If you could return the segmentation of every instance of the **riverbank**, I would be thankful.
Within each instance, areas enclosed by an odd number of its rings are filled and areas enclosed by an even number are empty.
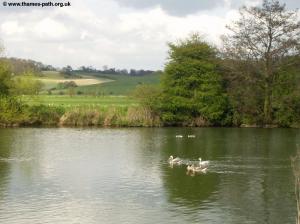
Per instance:
[[[0,127],[13,127],[36,126],[69,126],[73,127],[82,126],[116,127],[160,127],[162,124],[158,116],[156,115],[149,109],[144,107],[74,107],[66,109],[66,108],[55,106],[47,106],[43,105],[35,106],[29,106],[27,105],[14,111],[0,112]]]
[[[182,122],[168,122],[164,121],[160,113],[152,110],[148,107],[140,105],[126,99],[122,100],[120,104],[109,103],[88,104],[86,103],[81,105],[73,104],[65,104],[61,105],[55,104],[32,104],[25,103],[18,98],[6,97],[8,98],[0,98],[0,127],[15,127],[46,126],[59,127],[63,126],[70,127],[83,127],[87,126],[102,127],[167,127],[171,126],[184,127],[221,127],[209,122],[202,117],[189,117]],[[244,124],[234,125],[232,124],[225,127],[258,128],[272,128],[283,127],[276,124],[267,125],[255,124]],[[290,128],[300,128],[296,125],[291,125]]]
[[[16,113],[12,116],[6,116],[5,120],[2,112],[0,115],[0,128],[15,127],[91,127],[172,127],[170,126],[179,127],[223,127],[221,126],[212,125],[199,118],[191,119],[185,122],[177,123],[164,123],[158,114],[155,113],[148,108],[140,106],[138,107],[120,107],[96,108],[76,107],[67,109],[67,110],[61,107],[56,107],[50,106],[41,105],[37,106],[26,106],[21,112]],[[250,128],[283,128],[277,125],[243,124],[239,126],[225,126],[227,127]],[[299,126],[292,126],[291,128],[299,128]]]

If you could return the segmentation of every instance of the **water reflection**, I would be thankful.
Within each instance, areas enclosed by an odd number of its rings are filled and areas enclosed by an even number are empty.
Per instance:
[[[207,175],[202,175],[191,177],[186,175],[183,168],[179,167],[172,169],[162,165],[163,179],[164,186],[168,193],[170,202],[182,206],[188,207],[193,206],[193,211],[197,211],[202,214],[199,209],[210,211],[212,205],[218,205],[218,208],[222,208],[218,215],[221,220],[232,220],[233,216],[236,223],[249,221],[255,223],[289,223],[294,221],[295,214],[293,196],[293,180],[290,167],[289,158],[292,155],[299,140],[298,136],[299,132],[295,130],[277,129],[278,130],[260,129],[226,129],[194,129],[193,132],[197,137],[193,142],[189,139],[184,139],[175,147],[174,145],[175,139],[166,143],[163,147],[167,149],[164,156],[166,159],[169,154],[175,154],[183,158],[196,158],[200,156],[212,161],[212,164]],[[169,136],[174,136],[174,130],[169,130]],[[289,213],[292,216],[282,216]],[[205,215],[200,215],[203,221]],[[200,203],[204,203],[203,207]]]
[[[10,167],[9,163],[10,153],[10,148],[13,142],[13,138],[9,132],[4,132],[4,131],[0,129],[0,136],[4,136],[0,139],[2,139],[2,141],[0,141],[0,204],[1,202],[5,196],[5,191],[9,177]]]
[[[293,223],[296,215],[293,187],[293,177],[291,171],[289,157],[295,153],[296,145],[300,140],[298,130],[288,129],[222,129],[206,128],[202,129],[184,128],[115,129],[32,129],[0,129],[0,223],[7,223],[84,223],[185,223],[189,222],[194,223]],[[211,160],[208,173],[191,176],[186,174],[186,166],[169,167],[167,160],[171,154],[189,160],[198,160],[199,156],[204,160]],[[186,138],[190,134],[194,134],[196,138]],[[176,138],[176,135],[183,135],[183,138]]]

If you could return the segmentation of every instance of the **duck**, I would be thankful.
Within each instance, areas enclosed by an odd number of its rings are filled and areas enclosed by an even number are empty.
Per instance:
[[[199,166],[195,166],[192,164],[193,165],[188,165],[187,167],[187,171],[190,172],[200,172],[205,173],[207,171],[207,167],[203,168]]]
[[[199,157],[199,166],[204,168],[209,166],[209,161],[202,161],[201,157],[200,159]]]
[[[169,164],[174,164],[181,165],[182,163],[182,159],[181,159],[178,157],[175,158],[171,155],[168,160]]]

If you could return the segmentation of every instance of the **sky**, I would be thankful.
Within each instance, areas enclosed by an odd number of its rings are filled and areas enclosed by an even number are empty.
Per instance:
[[[74,68],[84,65],[99,68],[105,66],[119,68],[149,69],[153,70],[162,69],[168,57],[168,42],[173,42],[179,39],[185,38],[192,33],[199,32],[210,43],[217,46],[221,46],[220,35],[227,32],[225,25],[238,18],[238,8],[244,5],[253,6],[261,4],[262,0],[70,0],[71,6],[67,7],[13,7],[3,6],[3,2],[21,2],[25,0],[0,0],[0,40],[5,48],[4,55],[8,57],[16,57],[35,60],[58,67],[70,65]],[[288,8],[293,9],[300,8],[300,0],[284,0]],[[28,2],[43,2],[43,0],[28,0]],[[53,0],[53,2],[68,2],[68,0]]]

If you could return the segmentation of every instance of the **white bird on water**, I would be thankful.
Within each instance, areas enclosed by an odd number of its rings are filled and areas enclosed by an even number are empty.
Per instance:
[[[172,155],[171,155],[168,160],[169,164],[174,164],[181,165],[183,161],[181,161],[183,160],[178,157],[174,158],[173,157]]]
[[[207,168],[209,165],[209,161],[202,161],[201,157],[200,159],[199,157],[199,166],[205,168]]]
[[[193,163],[192,165],[188,165],[187,167],[187,171],[190,172],[200,172],[205,173],[207,171],[207,167],[196,166],[195,167]]]
[[[176,138],[183,138],[183,135],[176,135]]]
[[[197,136],[193,135],[188,135],[188,138],[195,138]]]

